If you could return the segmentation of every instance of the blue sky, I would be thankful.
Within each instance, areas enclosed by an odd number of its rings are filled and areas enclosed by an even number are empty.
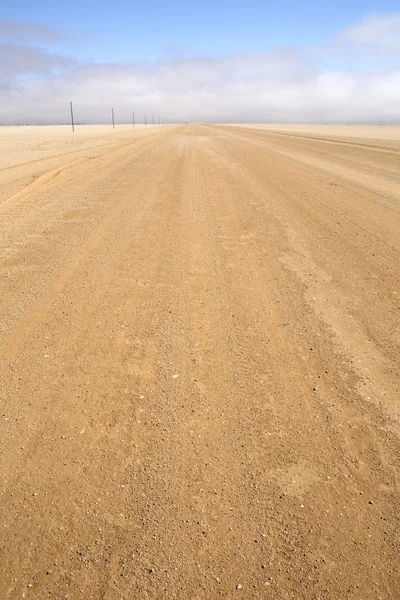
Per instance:
[[[268,2],[250,0],[246,2],[231,0],[188,2],[182,0],[142,2],[118,0],[108,3],[91,0],[60,2],[52,0],[44,1],[19,0],[3,4],[1,17],[5,19],[30,21],[44,25],[59,32],[65,39],[46,43],[47,48],[86,60],[97,62],[155,60],[161,57],[188,56],[212,56],[264,50],[278,45],[282,46],[323,44],[338,31],[372,13],[389,13],[399,9],[399,2],[392,0],[294,0]]]
[[[83,122],[107,122],[112,106],[121,122],[130,122],[133,109],[143,121],[145,113],[174,117],[182,120],[216,122],[400,122],[400,0],[289,0],[271,3],[252,0],[246,2],[206,0],[189,4],[184,1],[136,3],[120,0],[107,4],[92,0],[70,2],[19,0],[5,4],[0,13],[0,122],[63,122],[70,100],[77,105],[77,118]],[[34,104],[11,99],[7,96],[34,98]]]

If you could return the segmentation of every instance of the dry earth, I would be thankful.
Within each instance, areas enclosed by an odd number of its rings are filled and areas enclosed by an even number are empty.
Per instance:
[[[131,130],[123,128],[88,134],[30,128],[23,141],[0,130],[2,150],[7,154],[0,173],[1,285],[1,490],[0,599],[144,600],[245,599],[386,600],[399,598],[399,411],[398,378],[400,271],[400,143],[392,140],[301,134],[240,127],[192,126]]]
[[[283,132],[291,134],[307,135],[309,136],[316,135],[320,137],[348,137],[353,138],[358,138],[362,141],[371,140],[391,140],[397,143],[397,149],[400,142],[400,125],[320,125],[298,124],[244,124],[236,126],[246,128],[266,130],[273,132]]]

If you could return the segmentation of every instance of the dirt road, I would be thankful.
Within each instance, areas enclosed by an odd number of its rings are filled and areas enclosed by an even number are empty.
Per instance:
[[[399,598],[398,546],[399,466],[399,380],[398,375],[400,275],[400,144],[392,141],[336,139],[242,128],[192,125],[173,128],[39,161],[33,181],[23,181],[27,165],[0,173],[6,182],[0,204],[1,252],[1,484],[0,599],[136,600],[240,598],[389,600]]]

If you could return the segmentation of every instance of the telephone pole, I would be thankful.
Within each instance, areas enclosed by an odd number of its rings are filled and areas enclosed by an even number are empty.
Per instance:
[[[71,118],[72,131],[74,132],[74,122],[73,109],[72,102],[70,102],[70,106]]]
[[[135,121],[134,112],[132,112],[132,118],[133,128],[135,125]]]

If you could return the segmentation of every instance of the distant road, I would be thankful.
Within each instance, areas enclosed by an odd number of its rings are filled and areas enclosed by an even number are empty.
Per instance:
[[[0,170],[1,295],[0,358],[0,457],[1,465],[0,599],[124,600],[254,598],[396,600],[399,596],[399,460],[400,142],[268,131],[246,127],[190,125],[113,133],[111,138],[68,138],[34,141]]]

